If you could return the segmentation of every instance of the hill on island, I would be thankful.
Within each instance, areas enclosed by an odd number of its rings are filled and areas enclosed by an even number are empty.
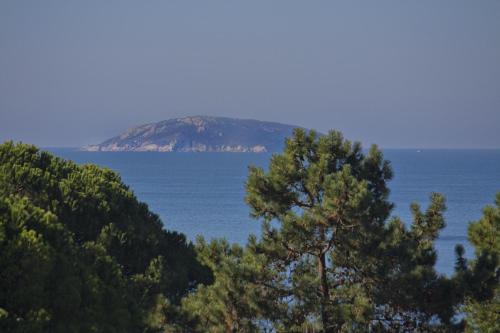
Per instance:
[[[146,151],[169,152],[273,152],[279,151],[283,148],[285,138],[291,135],[295,126],[287,125],[278,123],[253,120],[203,116],[191,116],[187,117],[172,119],[134,127],[119,135],[96,145],[91,145],[81,148],[86,151]]]

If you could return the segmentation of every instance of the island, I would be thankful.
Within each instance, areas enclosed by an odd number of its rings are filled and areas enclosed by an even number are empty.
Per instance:
[[[281,151],[284,145],[285,138],[291,136],[295,126],[278,123],[246,119],[238,119],[221,117],[201,116],[187,116],[189,117],[177,118],[138,126],[130,129],[119,135],[109,139],[99,144],[85,146],[81,150],[88,151],[102,151],[111,152],[124,151],[143,152],[147,151],[152,152],[249,152],[256,153]]]

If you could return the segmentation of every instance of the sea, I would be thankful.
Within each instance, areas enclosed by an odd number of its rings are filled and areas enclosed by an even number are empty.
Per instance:
[[[272,154],[264,153],[179,153],[133,152],[87,152],[66,148],[48,148],[56,155],[81,164],[92,163],[109,168],[119,173],[124,181],[141,201],[146,202],[151,210],[160,216],[167,229],[182,232],[193,242],[199,234],[208,240],[214,238],[225,238],[231,242],[245,244],[250,234],[260,235],[261,222],[250,217],[250,211],[244,200],[248,166],[254,165],[266,168]],[[392,215],[401,217],[407,224],[411,223],[410,203],[416,202],[426,209],[431,192],[443,193],[446,198],[446,225],[436,243],[438,253],[437,270],[443,274],[452,275],[455,262],[454,248],[458,244],[465,245],[467,257],[473,257],[473,249],[467,242],[467,228],[469,223],[480,218],[483,207],[494,202],[495,194],[500,191],[500,150],[406,150],[384,149],[384,157],[391,162],[395,176],[389,184],[391,190],[390,199],[395,205]]]

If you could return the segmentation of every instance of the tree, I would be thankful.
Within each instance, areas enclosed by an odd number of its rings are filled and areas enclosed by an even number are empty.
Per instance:
[[[274,326],[279,330],[294,330],[308,323],[319,322],[324,332],[383,330],[429,330],[448,323],[453,315],[452,305],[453,297],[442,298],[452,294],[451,282],[434,271],[436,256],[433,244],[443,226],[444,197],[435,194],[431,198],[431,204],[426,212],[422,213],[417,205],[413,205],[414,222],[408,231],[398,218],[386,223],[393,205],[388,201],[389,190],[386,183],[393,177],[390,165],[374,145],[365,156],[359,143],[352,143],[344,139],[340,133],[333,131],[318,137],[314,131],[306,132],[297,128],[293,137],[287,140],[283,154],[273,155],[267,173],[261,168],[251,167],[248,179],[246,200],[252,210],[252,216],[263,219],[263,235],[257,251],[271,258],[268,268],[280,277],[270,281],[272,288],[283,291],[280,302],[288,304],[288,310]],[[413,292],[408,284],[419,287]]]
[[[149,211],[147,205],[138,201],[116,173],[93,165],[80,166],[57,158],[32,146],[7,142],[0,146],[0,331],[15,332],[149,332],[161,328],[170,318],[165,317],[172,307],[180,304],[180,300],[200,282],[210,283],[211,271],[197,260],[195,250],[182,234],[165,230],[158,216]]]
[[[467,332],[500,332],[500,265],[499,261],[500,257],[500,192],[496,197],[495,206],[486,206],[483,211],[483,216],[477,221],[470,224],[468,230],[468,237],[469,241],[475,248],[475,259],[469,262],[463,258],[464,252],[463,247],[457,247],[457,274],[456,279],[462,284],[462,288],[464,300],[464,305],[463,309],[466,315],[465,319]]]
[[[251,237],[249,246],[244,248],[236,244],[230,245],[226,240],[214,240],[208,244],[200,237],[198,241],[197,248],[201,261],[214,271],[214,283],[210,285],[201,285],[196,292],[189,295],[183,300],[183,309],[187,318],[187,328],[196,332],[259,332],[264,330],[266,326],[265,320],[273,310],[271,305],[274,298],[270,295],[265,295],[265,291],[260,285],[259,281],[268,281],[270,277],[265,275],[267,271],[262,268],[267,260],[264,256],[256,254],[253,250],[252,244],[255,244],[255,238]]]

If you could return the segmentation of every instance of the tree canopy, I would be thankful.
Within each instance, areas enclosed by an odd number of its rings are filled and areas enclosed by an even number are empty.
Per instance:
[[[146,204],[139,202],[115,172],[92,165],[78,165],[55,157],[32,146],[7,142],[0,147],[0,332],[138,332],[153,331],[168,311],[168,306],[176,304],[200,282],[208,283],[211,278],[210,270],[198,262],[194,248],[181,234],[164,230],[157,215],[150,212]]]
[[[482,217],[469,225],[468,234],[469,242],[475,247],[475,258],[469,262],[463,258],[463,247],[457,247],[457,277],[462,282],[464,294],[464,305],[463,310],[466,314],[467,332],[500,332],[500,239],[500,193],[498,193],[495,201],[495,205],[489,205],[484,208]]]
[[[434,244],[445,224],[445,198],[433,192],[425,209],[416,204],[411,205],[412,221],[404,221],[392,215],[388,184],[392,176],[391,165],[375,145],[365,152],[359,143],[349,142],[336,130],[323,135],[298,129],[286,142],[283,153],[273,155],[267,169],[250,167],[246,187],[246,198],[252,216],[262,224],[261,236],[250,235],[247,244],[231,244],[222,238],[207,242],[200,236],[195,247],[181,234],[165,230],[159,218],[137,199],[116,173],[93,165],[79,165],[55,157],[32,146],[8,142],[0,146],[0,332],[362,332],[500,332],[500,192],[494,205],[485,207],[482,218],[469,225],[468,238],[475,249],[474,259],[466,259],[463,246],[457,246],[455,272],[451,277],[435,271],[437,256]]]
[[[246,247],[232,247],[223,241],[214,241],[208,244],[201,240],[198,245],[201,259],[214,270],[214,285],[200,287],[197,292],[190,294],[183,304],[198,332],[253,332],[450,332],[463,330],[465,323],[455,316],[460,313],[468,292],[474,300],[483,292],[484,299],[492,299],[491,289],[499,283],[492,272],[493,261],[483,260],[487,265],[470,265],[459,255],[456,261],[464,263],[453,278],[435,272],[437,253],[433,244],[445,226],[444,213],[446,208],[444,197],[436,193],[431,194],[428,207],[423,211],[417,203],[410,206],[414,220],[405,223],[400,218],[390,216],[393,205],[388,199],[389,191],[387,183],[393,175],[390,164],[375,145],[365,154],[360,144],[345,140],[339,132],[332,131],[322,136],[299,129],[286,142],[284,153],[273,155],[267,170],[251,166],[248,178],[246,200],[254,217],[262,222],[261,238],[250,237]],[[472,284],[479,285],[477,292],[470,293]],[[496,239],[490,239],[490,244],[496,244]]]
[[[279,288],[288,290],[291,302],[286,314],[287,321],[280,324],[285,330],[300,327],[306,322],[318,320],[324,332],[363,331],[376,328],[387,329],[409,328],[416,330],[438,316],[443,323],[450,320],[450,306],[433,291],[444,283],[433,269],[436,257],[432,242],[444,226],[444,200],[439,194],[432,195],[429,209],[424,214],[417,205],[413,206],[414,222],[408,230],[398,219],[387,221],[393,205],[388,201],[389,190],[386,183],[393,177],[391,167],[377,147],[373,145],[366,155],[362,152],[361,145],[344,139],[340,133],[333,131],[318,137],[314,131],[296,130],[295,135],[287,141],[284,153],[273,157],[268,172],[258,168],[251,168],[247,184],[247,200],[255,217],[263,218],[263,235],[260,249],[274,259],[270,262],[285,283],[279,283]],[[412,292],[407,285],[420,286],[418,292]],[[429,293],[430,298],[422,298],[420,293]]]

